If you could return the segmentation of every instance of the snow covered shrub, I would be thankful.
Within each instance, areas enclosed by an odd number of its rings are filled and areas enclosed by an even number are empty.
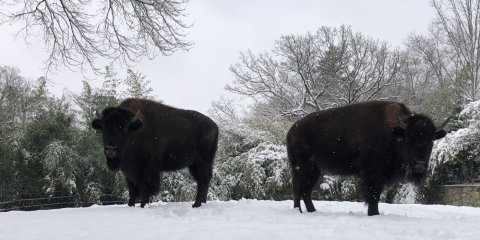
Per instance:
[[[219,145],[215,162],[214,177],[211,184],[215,197],[222,200],[247,198],[266,199],[274,199],[282,196],[284,191],[290,184],[290,172],[287,158],[286,149],[284,145],[286,132],[289,126],[287,123],[277,122],[273,122],[261,117],[249,117],[240,119],[236,118],[229,121],[222,121],[220,128]]]
[[[383,191],[380,198],[380,202],[400,204],[411,204],[415,203],[416,194],[415,189],[416,189],[414,184],[409,182],[402,182],[400,183],[396,183],[391,186],[390,186]]]
[[[431,156],[429,169],[430,173],[426,183],[419,188],[417,195],[417,202],[429,203],[433,200],[428,198],[432,193],[436,185],[467,183],[473,182],[471,179],[480,178],[480,100],[469,104],[460,112],[459,117],[468,123],[468,126],[449,133],[445,138],[435,141]]]
[[[252,148],[248,151],[236,157],[230,157],[220,162],[216,165],[219,177],[216,183],[225,186],[229,193],[228,199],[252,198],[261,199],[273,199],[282,195],[284,190],[289,184],[290,174],[286,156],[286,147],[268,143],[261,143],[256,147]]]
[[[163,172],[161,178],[160,193],[152,199],[155,200],[161,200],[167,202],[190,201],[195,200],[197,189],[197,185],[195,181],[189,172],[187,168],[179,171],[169,172]]]
[[[332,201],[357,201],[356,179],[353,177],[347,177],[349,178],[344,177],[324,175],[320,180],[320,187],[317,193],[319,199],[323,200]]]
[[[318,199],[329,201],[365,201],[361,199],[361,195],[358,191],[357,187],[358,181],[355,177],[344,177],[324,175],[320,180],[320,186],[317,195]],[[391,203],[415,203],[415,196],[414,185],[410,183],[397,183],[384,189],[380,198],[380,202]]]
[[[446,137],[435,142],[431,157],[432,161],[430,161],[430,168],[433,175],[438,166],[447,163],[455,165],[456,164],[460,164],[463,170],[463,179],[457,179],[470,182],[472,178],[477,178],[480,176],[478,170],[480,162],[480,101],[476,101],[467,105],[459,115],[461,119],[465,119],[468,123],[468,127],[449,133]]]

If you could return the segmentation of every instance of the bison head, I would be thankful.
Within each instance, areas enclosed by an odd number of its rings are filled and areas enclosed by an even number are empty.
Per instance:
[[[402,121],[396,116],[398,127],[393,130],[394,135],[396,135],[400,145],[399,149],[406,162],[409,178],[415,182],[420,182],[425,176],[433,146],[433,142],[438,139],[445,137],[446,133],[443,129],[447,124],[450,119],[449,117],[444,123],[437,127],[436,127],[431,119],[426,116],[419,114],[414,114],[404,121]]]
[[[132,132],[136,131],[142,128],[143,124],[140,118],[140,110],[134,113],[127,109],[120,107],[108,107],[100,113],[97,109],[96,115],[97,119],[93,120],[91,124],[92,128],[103,134],[104,151],[109,169],[114,171],[118,170],[122,157],[132,141]]]

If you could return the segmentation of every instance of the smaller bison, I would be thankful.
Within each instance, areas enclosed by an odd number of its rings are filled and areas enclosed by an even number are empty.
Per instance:
[[[315,112],[294,123],[287,134],[287,150],[292,172],[294,207],[301,211],[300,198],[303,198],[307,211],[311,212],[316,211],[310,195],[319,177],[322,173],[347,176],[352,175],[359,177],[360,182],[359,186],[361,194],[368,205],[368,215],[379,215],[378,204],[383,188],[397,181],[406,180],[418,183],[425,177],[434,140],[445,137],[446,133],[443,129],[448,122],[449,118],[437,128],[429,117],[414,113],[402,103],[386,101],[371,101]]]
[[[140,198],[142,208],[149,202],[149,198],[158,193],[160,184],[160,173],[166,171],[173,171],[188,167],[190,172],[197,183],[197,193],[193,207],[199,207],[202,203],[206,203],[209,184],[212,177],[212,171],[215,154],[217,149],[218,133],[218,127],[211,119],[196,111],[178,109],[150,100],[133,98],[124,100],[118,107],[107,107],[100,114],[97,110],[97,118],[91,124],[92,128],[103,134],[104,153],[106,157],[108,168],[113,171],[122,171],[126,177],[127,184],[129,191],[129,206],[134,206],[137,198]]]

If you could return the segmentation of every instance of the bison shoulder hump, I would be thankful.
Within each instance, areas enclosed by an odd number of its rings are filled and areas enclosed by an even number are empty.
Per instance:
[[[402,103],[391,103],[386,106],[385,113],[385,117],[388,124],[389,128],[393,128],[398,127],[398,124],[396,120],[396,113],[400,119],[400,120],[404,121],[410,116],[411,116],[412,112],[407,106]]]

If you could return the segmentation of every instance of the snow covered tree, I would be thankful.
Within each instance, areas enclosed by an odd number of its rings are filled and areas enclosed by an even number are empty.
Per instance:
[[[20,77],[18,69],[10,67],[0,67],[0,105],[3,111],[0,112],[0,131],[3,135],[0,145],[0,188],[0,202],[20,200],[24,198],[31,198],[56,199],[49,197],[67,196],[71,206],[87,206],[95,203],[124,202],[127,196],[124,177],[120,174],[113,173],[107,170],[101,136],[97,135],[90,127],[91,120],[95,118],[95,109],[116,105],[123,95],[133,95],[153,98],[144,76],[137,72],[129,70],[125,81],[117,77],[116,73],[112,68],[107,68],[106,79],[102,88],[92,88],[86,81],[82,92],[78,95],[66,92],[59,98],[51,95],[48,90],[46,78],[39,78],[35,83]],[[42,205],[38,203],[32,205]]]
[[[321,27],[315,34],[309,33],[302,35],[285,35],[275,42],[275,46],[271,53],[255,55],[250,51],[241,54],[239,63],[232,65],[230,69],[235,77],[233,85],[227,85],[226,89],[234,93],[254,99],[257,111],[269,116],[285,116],[293,119],[302,117],[311,112],[328,108],[340,106],[351,103],[376,99],[383,89],[395,83],[396,78],[400,65],[400,52],[395,49],[390,49],[387,43],[378,41],[354,32],[350,27],[342,26],[338,28]]]
[[[121,92],[121,96],[122,95],[126,97],[138,98],[155,99],[156,97],[150,94],[154,91],[151,87],[148,87],[151,81],[149,80],[145,80],[146,76],[141,73],[138,71],[134,72],[133,70],[129,69],[127,71],[127,76],[123,83],[127,86],[126,90]]]
[[[435,17],[431,25],[431,33],[438,41],[443,43],[451,49],[455,54],[456,59],[459,66],[457,69],[464,70],[468,80],[468,86],[465,90],[464,94],[469,100],[474,101],[479,100],[480,82],[480,20],[480,0],[431,0],[431,4],[435,11]]]
[[[2,133],[2,139],[0,142],[0,150],[1,154],[0,163],[2,169],[0,185],[1,189],[0,194],[0,200],[15,200],[27,195],[33,191],[40,191],[44,183],[41,160],[34,157],[26,146],[30,144],[25,139],[31,122],[35,120],[36,112],[40,110],[46,98],[45,79],[41,78],[35,84],[19,75],[19,70],[13,67],[3,66],[0,71],[0,89],[3,95],[1,102],[3,111],[0,114],[0,133]]]

